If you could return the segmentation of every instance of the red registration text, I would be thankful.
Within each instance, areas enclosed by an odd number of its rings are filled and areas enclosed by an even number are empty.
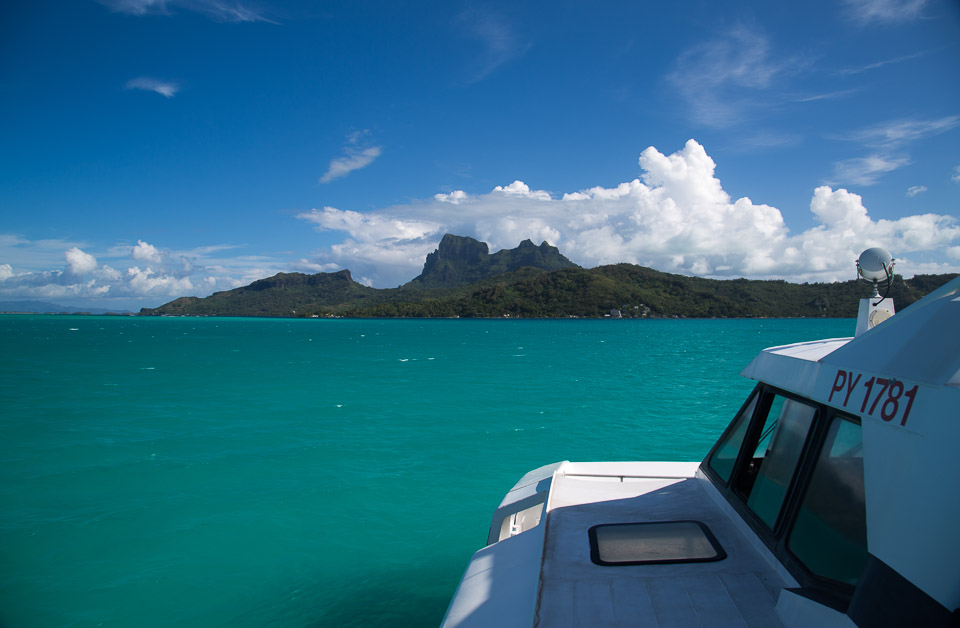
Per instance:
[[[835,396],[842,407],[872,416],[877,416],[885,422],[891,422],[898,419],[901,426],[905,426],[918,391],[918,384],[908,390],[900,380],[877,377],[864,378],[863,374],[850,371],[838,370],[827,402],[833,402]]]

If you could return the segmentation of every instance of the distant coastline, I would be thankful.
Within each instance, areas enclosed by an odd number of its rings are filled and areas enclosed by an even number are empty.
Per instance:
[[[405,284],[393,289],[377,289],[355,282],[349,270],[318,274],[281,273],[245,286],[204,297],[181,297],[159,307],[141,309],[141,316],[222,316],[304,318],[684,318],[855,318],[859,299],[869,294],[869,287],[855,280],[831,283],[795,284],[781,280],[711,279],[671,274],[631,264],[618,264],[586,269],[579,267],[545,242],[538,246],[526,239],[516,248],[490,254],[486,244],[470,238],[446,234],[437,250],[427,256],[422,274]],[[945,274],[897,278],[889,292],[900,310],[956,276]]]

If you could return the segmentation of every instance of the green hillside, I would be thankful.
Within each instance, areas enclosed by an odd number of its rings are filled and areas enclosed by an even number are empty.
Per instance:
[[[234,290],[219,292],[205,298],[183,297],[156,308],[142,310],[141,315],[309,317],[344,316],[365,317],[601,317],[613,314],[625,317],[855,317],[859,299],[869,294],[869,286],[857,281],[804,284],[764,280],[717,280],[670,274],[630,264],[618,264],[583,270],[561,255],[555,247],[525,241],[516,248],[490,255],[486,245],[471,238],[446,235],[437,250],[428,256],[421,275],[397,289],[374,289],[354,282],[349,271],[316,274],[282,273]],[[889,294],[901,310],[957,275],[920,275],[906,281],[898,277]]]

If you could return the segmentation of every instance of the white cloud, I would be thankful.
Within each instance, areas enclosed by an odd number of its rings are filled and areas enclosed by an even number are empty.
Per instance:
[[[223,256],[224,252],[237,247],[225,245],[208,246],[186,251],[171,251],[140,240],[134,245],[116,245],[94,255],[77,245],[58,240],[30,241],[18,235],[0,233],[0,299],[17,298],[64,299],[66,305],[79,304],[128,309],[155,306],[177,297],[191,295],[204,296],[214,291],[234,288],[290,268],[285,262],[266,258],[249,256]],[[59,249],[59,263],[50,254],[55,249]],[[49,268],[61,264],[62,270]],[[110,264],[102,263],[103,259],[110,260]]]
[[[875,185],[881,176],[911,163],[910,158],[902,155],[895,156],[882,154],[875,154],[866,157],[844,160],[834,164],[834,180],[838,182],[866,186]]]
[[[525,238],[558,246],[563,254],[584,267],[625,261],[672,272],[720,277],[782,278],[801,281],[826,281],[851,278],[851,263],[864,248],[882,245],[894,251],[900,260],[915,253],[914,268],[922,268],[926,258],[943,258],[944,249],[960,241],[960,227],[954,217],[928,214],[892,220],[873,220],[859,195],[824,186],[816,188],[809,207],[817,226],[792,235],[778,209],[746,198],[731,199],[715,175],[715,163],[701,145],[691,139],[680,151],[667,155],[651,147],[643,151],[638,162],[644,172],[640,178],[610,188],[596,187],[554,196],[518,180],[484,194],[466,194],[454,211],[447,194],[438,194],[431,199],[365,213],[327,208],[302,213],[298,216],[324,230],[344,231],[346,239],[317,253],[309,262],[349,268],[358,276],[370,277],[378,287],[391,287],[408,281],[421,271],[425,255],[435,249],[443,232],[471,236],[489,243],[492,251],[514,247]],[[897,268],[909,275],[912,267],[908,263]],[[940,262],[938,272],[949,272]]]
[[[67,262],[67,273],[73,275],[85,275],[95,271],[98,265],[96,258],[92,255],[83,251],[76,246],[67,250],[64,255]]]
[[[176,277],[160,274],[150,268],[140,269],[137,265],[127,269],[126,274],[127,286],[131,292],[143,296],[159,295],[164,296],[177,296],[190,294],[194,291],[194,287],[189,277]]]
[[[487,10],[468,8],[460,13],[454,21],[455,31],[479,42],[481,46],[480,52],[474,56],[472,63],[460,81],[466,85],[472,85],[482,80],[506,63],[524,54],[529,49],[530,44],[522,41],[512,24],[503,17]]]
[[[914,119],[901,119],[888,121],[878,125],[859,130],[837,138],[858,143],[874,151],[868,156],[843,160],[834,164],[833,182],[867,186],[876,184],[883,175],[912,163],[910,156],[901,151],[907,144],[950,131],[960,125],[960,116],[948,116],[943,118],[926,120]]]
[[[846,138],[870,146],[878,146],[883,147],[898,146],[904,143],[915,141],[947,132],[960,125],[960,116],[949,116],[941,118],[929,120],[907,119],[893,120],[852,133]]]
[[[138,77],[128,81],[125,86],[128,89],[135,89],[155,92],[169,99],[173,97],[180,89],[178,83],[167,81],[163,81],[147,77]]]
[[[161,256],[159,250],[154,246],[140,240],[138,240],[136,245],[131,252],[131,256],[133,259],[155,264],[161,264]]]
[[[441,227],[435,223],[419,220],[401,220],[375,214],[364,214],[348,210],[341,210],[331,207],[326,207],[321,210],[314,209],[309,212],[301,213],[298,217],[313,223],[321,230],[340,231],[348,233],[350,237],[364,241],[398,241],[420,239],[437,233]]]
[[[167,0],[97,0],[102,4],[107,7],[116,12],[139,16],[150,14],[165,14],[167,11]]]
[[[370,133],[366,131],[351,133],[343,150],[344,155],[330,161],[328,169],[318,180],[322,183],[328,183],[336,179],[347,176],[350,172],[367,167],[382,154],[382,147],[378,146],[361,147],[362,139]]]
[[[281,271],[328,272],[349,267],[357,281],[387,288],[407,282],[421,271],[426,255],[435,249],[443,233],[471,236],[488,243],[492,251],[515,247],[523,239],[549,242],[576,263],[588,268],[603,264],[629,262],[671,272],[722,278],[781,278],[796,281],[828,281],[853,278],[853,261],[864,248],[882,245],[895,253],[901,273],[960,271],[960,220],[949,215],[923,214],[888,220],[871,218],[862,196],[825,185],[814,189],[809,207],[815,227],[791,233],[779,209],[744,197],[732,199],[715,175],[716,164],[703,147],[692,139],[672,155],[647,147],[638,158],[642,176],[611,187],[598,186],[554,195],[517,180],[484,193],[450,193],[366,213],[329,207],[302,212],[297,216],[335,242],[297,261],[268,256],[238,255],[234,245],[214,245],[176,251],[141,240],[98,250],[86,243],[61,240],[29,240],[17,234],[0,234],[0,298],[60,299],[66,306],[86,298],[130,309],[158,305],[174,298],[234,288]]]
[[[875,22],[887,23],[913,20],[921,16],[923,8],[927,5],[927,0],[844,0],[847,15],[853,20],[865,24]]]
[[[468,200],[468,195],[462,190],[456,190],[448,194],[440,193],[434,195],[435,200],[442,202],[458,205]]]
[[[731,30],[722,37],[702,43],[685,51],[679,56],[674,69],[667,78],[687,104],[694,120],[703,125],[714,127],[728,127],[743,121],[749,113],[766,106],[765,99],[776,78],[789,70],[797,62],[773,60],[768,39],[761,33],[741,25]]]
[[[548,192],[540,190],[531,190],[526,184],[516,179],[514,182],[507,186],[496,186],[493,191],[502,193],[506,195],[524,197],[539,200],[551,200],[551,196]]]
[[[887,66],[888,65],[896,64],[924,56],[926,52],[912,53],[914,54],[905,55],[890,59],[883,60],[862,66],[852,67],[840,70],[837,73],[842,76],[846,76],[858,74]]]
[[[291,270],[298,272],[310,273],[329,272],[334,272],[342,269],[338,264],[332,263],[321,264],[302,258],[290,264]]]
[[[907,190],[906,195],[908,198],[912,198],[927,191],[929,189],[925,186],[912,186]]]
[[[951,177],[951,181],[955,183],[960,183],[960,166],[956,166],[953,171],[953,173]]]
[[[116,12],[137,16],[160,15],[168,15],[173,7],[205,15],[214,21],[223,22],[253,22],[260,21],[274,23],[264,15],[262,11],[251,5],[233,0],[98,0],[99,3]]]

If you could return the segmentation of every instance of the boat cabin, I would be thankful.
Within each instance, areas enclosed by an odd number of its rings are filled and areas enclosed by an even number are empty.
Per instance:
[[[758,383],[703,462],[560,462],[530,472],[510,491],[494,514],[486,546],[474,554],[443,621],[444,628],[482,626],[815,626],[820,627],[959,626],[960,617],[960,493],[952,480],[960,435],[960,277],[895,316],[877,316],[876,296],[861,303],[861,333],[855,337],[802,343],[765,349],[741,373]]]

